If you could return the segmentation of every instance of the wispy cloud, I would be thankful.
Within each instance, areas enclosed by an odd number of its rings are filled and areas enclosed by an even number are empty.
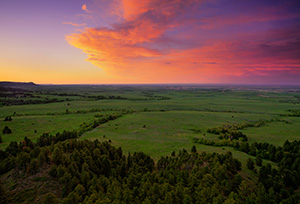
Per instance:
[[[104,26],[97,25],[86,29],[79,33],[69,34],[66,38],[70,44],[84,51],[88,56],[87,60],[110,73],[131,79],[137,78],[144,79],[152,78],[158,79],[159,77],[175,81],[181,80],[185,81],[204,82],[219,80],[232,80],[232,77],[271,76],[280,72],[294,73],[300,77],[300,25],[300,10],[297,1],[282,2],[276,0],[271,4],[267,1],[258,1],[244,2],[237,4],[238,0],[232,0],[226,3],[222,1],[186,0],[143,0],[115,0],[105,5],[111,10],[103,16],[103,12],[92,11],[94,18],[101,17],[97,22],[103,22],[107,19],[115,19]],[[94,5],[103,6],[103,1],[93,1]],[[82,9],[91,14],[85,3]]]
[[[88,25],[85,23],[80,24],[69,22],[63,22],[63,24],[71,25],[76,27],[80,27]]]

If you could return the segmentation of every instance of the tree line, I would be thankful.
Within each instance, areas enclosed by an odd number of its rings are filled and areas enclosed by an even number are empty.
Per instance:
[[[241,162],[233,158],[230,152],[224,154],[197,152],[194,145],[190,152],[184,149],[179,151],[177,155],[173,151],[172,156],[163,157],[155,163],[151,157],[141,152],[136,152],[132,154],[124,155],[122,149],[111,146],[108,142],[69,140],[53,142],[49,145],[41,146],[26,138],[18,144],[14,141],[1,155],[1,174],[13,169],[13,179],[18,179],[24,171],[27,175],[34,175],[46,167],[49,175],[60,184],[60,193],[49,193],[45,198],[44,202],[53,203],[250,203],[298,203],[299,199],[294,193],[293,189],[297,187],[294,183],[300,181],[290,172],[294,170],[281,169],[281,164],[277,170],[268,165],[262,165],[258,173],[259,181],[256,188],[251,187],[238,173],[241,169]],[[298,152],[297,147],[298,143],[287,143],[282,149],[293,153]],[[8,203],[11,198],[4,196]]]

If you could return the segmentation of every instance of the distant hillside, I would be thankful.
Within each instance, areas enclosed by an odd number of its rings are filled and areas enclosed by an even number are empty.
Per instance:
[[[0,87],[19,89],[30,89],[39,87],[40,86],[32,82],[0,82]]]

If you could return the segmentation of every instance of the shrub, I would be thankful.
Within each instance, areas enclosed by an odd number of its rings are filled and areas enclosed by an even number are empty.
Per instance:
[[[3,130],[2,129],[3,134],[11,134],[12,132],[12,130],[7,126],[5,126]]]

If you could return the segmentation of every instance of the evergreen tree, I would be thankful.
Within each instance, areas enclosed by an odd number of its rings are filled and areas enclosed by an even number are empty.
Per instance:
[[[49,192],[46,196],[44,201],[43,204],[57,204],[58,203],[58,199],[57,198],[54,194],[50,193]]]
[[[262,166],[262,158],[258,155],[257,154],[256,161],[255,159],[256,162],[257,167],[258,166]]]
[[[252,159],[250,158],[248,158],[247,163],[247,168],[251,170],[255,169],[254,168],[254,163]]]
[[[193,153],[197,152],[195,145],[193,145],[191,149],[192,154]]]

